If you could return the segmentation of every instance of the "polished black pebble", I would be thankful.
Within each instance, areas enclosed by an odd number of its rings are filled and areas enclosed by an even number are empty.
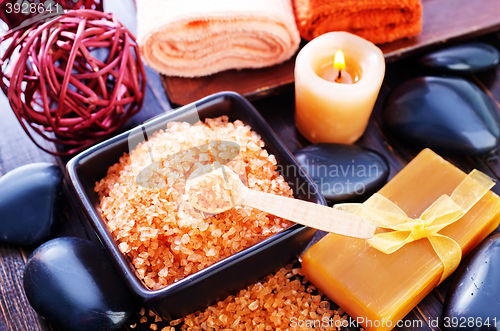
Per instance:
[[[52,227],[57,216],[57,207],[62,185],[62,174],[56,165],[45,163],[35,163],[19,167],[9,172],[0,178],[0,241],[22,245],[27,245],[41,243],[50,236]]]
[[[497,49],[490,45],[480,42],[469,42],[469,43],[448,47],[431,53],[421,58],[419,61],[422,65],[435,69],[452,73],[473,73],[493,68],[500,62],[500,55]]]
[[[456,272],[451,286],[449,290],[444,304],[443,315],[443,327],[447,330],[500,330],[500,233],[487,239],[479,245],[461,265]]]
[[[460,78],[421,77],[408,81],[392,92],[383,111],[383,119],[388,129],[398,136],[422,147],[428,147],[442,153],[462,155],[474,155],[487,152],[498,146],[500,134],[499,119],[494,106],[489,97],[476,86]]]
[[[304,169],[312,178],[325,198],[333,202],[339,202],[346,201],[363,196],[370,195],[375,192],[385,183],[389,173],[389,167],[385,158],[376,152],[353,145],[349,145],[329,143],[317,143],[298,150],[293,154]]]
[[[134,310],[136,304],[103,248],[95,243],[80,238],[62,237],[47,242],[34,251],[26,263],[23,279],[24,290],[32,307],[51,324],[62,330],[81,331],[96,331],[117,329],[124,325]]]

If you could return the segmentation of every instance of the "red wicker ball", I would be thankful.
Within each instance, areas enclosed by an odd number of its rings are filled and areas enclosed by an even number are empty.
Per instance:
[[[79,151],[109,136],[141,109],[146,86],[146,80],[144,68],[140,58],[138,46],[133,35],[118,21],[114,15],[93,10],[82,9],[69,11],[52,21],[35,25],[24,31],[11,32],[2,38],[0,42],[11,42],[1,60],[0,86],[6,95],[17,118],[34,143],[47,152],[59,155],[68,155]],[[46,140],[66,146],[63,151],[54,152],[43,148],[32,136],[32,131],[36,132]]]

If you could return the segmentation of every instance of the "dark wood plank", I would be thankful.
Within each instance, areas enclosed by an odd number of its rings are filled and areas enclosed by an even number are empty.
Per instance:
[[[26,331],[45,331],[49,330],[48,326],[36,313],[29,304],[22,288],[22,273],[24,265],[22,250],[12,245],[0,244],[0,329],[5,331],[9,330]]]
[[[31,309],[22,289],[22,270],[26,259],[35,247],[20,248],[16,246],[0,244],[0,330],[50,330],[49,326]],[[387,97],[394,88],[407,79],[427,73],[416,67],[413,57],[388,64],[386,78],[367,129],[357,144],[378,151],[388,159],[391,168],[390,179],[401,169],[422,149],[399,140],[386,130],[381,120],[381,111]],[[0,175],[24,164],[43,161],[57,164],[63,169],[68,158],[55,158],[39,150],[27,137],[12,113],[5,97],[0,95]],[[309,144],[296,130],[294,124],[294,98],[293,85],[279,85],[281,94],[275,95],[278,87],[259,90],[256,95],[269,93],[265,99],[253,100],[254,104],[285,144],[292,152]],[[65,178],[61,208],[53,237],[66,236],[77,236],[99,242],[83,214]],[[430,323],[440,317],[443,303],[452,278],[450,277],[425,298],[404,320],[410,324],[421,322],[422,328],[415,324],[411,327],[401,327],[397,330],[439,330]],[[156,72],[147,68],[148,83],[143,109],[121,131],[139,124],[158,114],[171,111],[171,107],[163,89],[162,82]],[[498,151],[491,154],[477,157],[460,157],[444,155],[446,159],[465,171],[477,168],[495,178],[500,178],[500,162]],[[484,32],[495,25],[487,26],[493,10],[483,10],[467,11],[459,7],[465,0],[458,0],[451,6],[447,5],[444,15],[452,18],[455,11],[455,20],[481,21],[477,31]],[[495,70],[465,77],[477,84],[494,99],[500,110],[500,67]],[[119,19],[135,32],[135,15],[131,0],[124,1],[110,0],[105,2],[108,11],[116,12]],[[149,317],[147,323],[138,323],[142,315],[136,314],[129,324],[137,324],[133,330],[149,331],[155,317]],[[490,43],[500,49],[500,33],[494,33],[480,39]],[[238,72],[239,78],[230,78],[228,88],[237,83],[245,73]],[[424,0],[425,6],[442,4],[441,0]],[[460,24],[453,23],[444,30],[461,29]],[[477,6],[490,0],[480,0],[469,3],[472,6]],[[168,325],[166,321],[157,324],[159,330]],[[202,84],[189,87],[194,90],[203,89]],[[493,189],[500,194],[500,186]],[[283,77],[279,75],[275,77],[278,81]],[[437,16],[442,15],[433,11],[432,14]],[[123,330],[132,330],[127,325]],[[412,50],[406,50],[405,56]],[[293,61],[285,65],[293,65]]]
[[[48,326],[34,311],[29,304],[22,288],[22,273],[26,258],[34,248],[21,248],[14,245],[0,244],[0,330],[43,331],[49,330]],[[11,110],[10,106],[5,96],[1,94],[0,100],[0,176],[22,165],[37,162],[46,162],[55,163],[55,158],[38,149],[25,134]]]
[[[412,145],[393,136],[384,126],[381,115],[386,99],[392,90],[408,79],[427,74],[434,74],[423,69],[415,64],[415,57],[388,64],[385,80],[366,131],[356,144],[377,151],[382,154],[388,159],[391,170],[389,180],[421,151],[421,147]],[[253,101],[254,106],[258,109],[284,143],[292,152],[309,144],[298,132],[294,125],[294,96],[293,87],[278,96],[269,97],[264,100]],[[411,325],[415,320],[423,326],[396,328],[400,330],[439,330],[439,326],[436,321],[441,318],[442,308],[447,292],[453,277],[450,277],[434,290],[411,312],[402,321]],[[485,155],[470,157],[464,157],[448,155],[443,155],[444,158],[464,171],[469,172],[475,168],[496,179],[500,178],[500,159],[497,150]],[[467,75],[463,77],[476,83],[491,97],[495,104],[500,105],[500,95],[499,66],[496,70],[492,70],[478,75]],[[500,49],[500,33],[495,33],[480,39]],[[500,193],[500,186],[498,185],[492,190],[498,194]],[[500,107],[496,107],[499,114],[500,114]]]
[[[27,300],[22,287],[22,272],[27,258],[36,247],[19,247],[12,245],[0,244],[0,330],[39,331],[46,331],[52,328],[32,309]],[[60,158],[51,156],[37,148],[27,136],[15,117],[5,96],[0,93],[0,176],[22,165],[37,162],[48,162],[56,164],[65,172],[65,164],[69,159],[69,157]],[[62,196],[59,202],[60,208],[52,237],[71,236],[85,238],[100,243],[98,239],[85,217],[69,184],[67,176],[64,180]],[[143,109],[129,121],[122,131],[135,126],[158,114],[171,110],[158,74],[147,67],[147,74],[148,82]],[[107,1],[111,8],[130,29],[135,31],[135,12],[127,6],[128,1]],[[54,150],[54,146],[42,140],[38,140],[44,147]],[[150,330],[149,325],[142,328]],[[140,326],[135,330],[141,330]],[[118,5],[113,7],[113,3]]]
[[[18,247],[14,245],[2,244],[0,251],[0,282],[1,286],[0,293],[0,330],[49,330],[47,323],[36,314],[29,304],[22,288],[22,274],[24,265],[28,257],[36,247]],[[5,96],[1,94],[0,99],[0,131],[1,135],[0,144],[0,174],[2,175],[22,165],[38,162],[47,162],[57,164],[64,172],[64,165],[61,160],[42,151],[30,140],[16,119]],[[53,238],[61,236],[75,236],[98,241],[93,231],[78,206],[72,192],[69,187],[67,179],[65,179],[63,191],[59,205],[60,209],[54,228]],[[52,145],[40,139],[42,146],[51,149]]]
[[[149,90],[146,94],[146,98],[144,102],[144,106],[140,114],[140,118],[144,118],[144,112],[151,117],[159,114],[163,112],[167,112],[171,110],[170,103],[165,93],[160,75],[149,67],[145,66],[147,79],[147,83]],[[120,1],[114,0],[104,2],[104,11],[114,13],[119,21],[124,24],[135,36],[137,32],[136,15],[135,5],[133,0],[122,0]],[[156,108],[151,112],[152,105]],[[136,117],[132,122],[137,121]],[[149,108],[145,112],[145,108]],[[155,100],[152,103],[151,100]]]
[[[355,144],[377,151],[386,157],[390,165],[390,178],[400,171],[422,148],[405,145],[384,130],[381,120],[381,110],[390,91],[402,81],[411,77],[414,73],[406,69],[409,65],[395,63],[388,66],[388,74],[378,99],[373,113],[365,133]],[[289,150],[293,152],[300,148],[311,144],[300,135],[294,125],[294,113],[295,109],[293,89],[289,89],[286,93],[260,100],[254,101],[253,104],[260,112]],[[437,299],[436,295],[430,294],[413,310],[403,319],[402,326],[395,329],[400,330],[439,330],[432,326],[432,321],[437,319],[441,315],[442,307],[442,302]]]
[[[173,104],[180,105],[185,105],[195,101],[211,94],[223,91],[234,91],[244,96],[249,99],[259,99],[278,92],[282,89],[293,83],[293,74],[296,54],[292,58],[279,65],[260,69],[228,70],[208,76],[195,78],[188,78],[161,76],[165,90],[169,99]]]
[[[455,0],[451,3],[445,0],[421,0],[423,5],[423,15],[422,19],[423,23],[422,32],[417,36],[413,38],[400,40],[380,46],[389,61],[394,61],[427,49],[439,47],[444,43],[454,40],[476,37],[491,32],[496,31],[500,26],[499,14],[500,12],[500,2],[493,0],[476,0],[472,1],[464,0]]]
[[[391,62],[419,52],[440,46],[444,43],[477,36],[497,30],[500,26],[500,3],[496,0],[454,0],[452,4],[447,0],[422,0],[423,8],[423,26],[421,34],[412,38],[400,40],[380,46],[385,55],[387,62]],[[204,77],[190,79],[184,78],[162,76],[165,89],[170,100],[173,104],[184,105],[211,94],[222,91],[235,91],[251,99],[261,98],[277,92],[287,85],[293,84],[294,80],[293,72],[295,57],[281,65],[255,70],[231,70]]]
[[[486,92],[492,99],[497,109],[500,109],[500,66],[497,66],[496,70],[493,70],[482,73],[477,74],[472,76],[474,82]],[[497,177],[500,177],[500,158],[497,153],[493,153],[493,154],[486,157],[484,161],[491,170],[491,171],[495,173]],[[486,41],[494,46],[498,49],[500,49],[500,32],[496,32],[488,36],[488,38],[484,41]]]

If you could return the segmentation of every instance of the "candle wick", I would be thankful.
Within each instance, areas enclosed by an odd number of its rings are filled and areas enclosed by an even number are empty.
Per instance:
[[[340,80],[341,79],[341,75],[342,71],[340,68],[339,71],[337,79]]]

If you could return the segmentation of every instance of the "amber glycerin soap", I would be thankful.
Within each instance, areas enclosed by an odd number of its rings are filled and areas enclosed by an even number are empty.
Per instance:
[[[372,247],[367,241],[333,234],[328,234],[305,253],[302,264],[303,271],[306,277],[367,330],[391,330],[429,293],[439,284],[444,268],[442,262],[431,245],[429,238],[423,238],[407,244],[391,254],[384,253]],[[418,219],[427,208],[434,204],[444,194],[451,195],[467,175],[430,150],[425,149],[385,186],[378,193],[394,203],[412,219]],[[451,238],[460,246],[463,256],[467,255],[473,248],[498,226],[500,219],[500,198],[489,190],[458,220],[440,230],[437,236],[445,236]]]

